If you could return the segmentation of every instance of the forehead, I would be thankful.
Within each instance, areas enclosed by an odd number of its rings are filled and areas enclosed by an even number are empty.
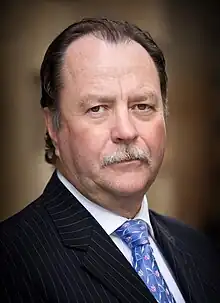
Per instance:
[[[109,92],[114,87],[116,83],[123,87],[123,83],[128,88],[128,82],[131,89],[138,89],[142,87],[149,87],[149,89],[156,91],[160,91],[159,78],[156,67],[152,59],[146,50],[141,45],[134,41],[128,41],[116,43],[112,43],[95,37],[91,35],[87,35],[73,42],[68,48],[64,57],[63,72],[64,87],[66,86],[81,90],[102,89],[108,89]]]

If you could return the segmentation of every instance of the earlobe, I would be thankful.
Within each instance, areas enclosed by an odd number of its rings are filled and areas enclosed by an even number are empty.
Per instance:
[[[52,116],[51,112],[48,107],[44,107],[46,108],[43,108],[43,114],[45,123],[45,127],[50,137],[55,148],[55,152],[57,156],[58,151],[57,150],[57,134],[55,129],[54,128],[52,120]]]

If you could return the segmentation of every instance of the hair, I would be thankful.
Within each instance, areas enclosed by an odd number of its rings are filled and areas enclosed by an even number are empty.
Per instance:
[[[142,30],[138,27],[125,21],[110,20],[105,18],[85,18],[69,26],[56,37],[49,46],[45,54],[41,67],[40,74],[42,94],[41,97],[41,107],[43,108],[47,107],[50,111],[52,116],[53,127],[59,131],[60,125],[59,94],[62,85],[61,72],[65,54],[68,47],[71,43],[79,38],[90,34],[111,43],[118,43],[131,40],[135,41],[144,47],[154,62],[157,69],[160,81],[160,85],[165,115],[167,112],[167,77],[165,60],[162,52],[148,32]],[[45,138],[45,160],[50,164],[55,164],[56,162],[55,147],[49,135],[48,131],[46,131]]]

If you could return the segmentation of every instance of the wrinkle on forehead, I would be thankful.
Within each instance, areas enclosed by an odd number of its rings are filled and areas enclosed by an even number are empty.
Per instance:
[[[70,90],[73,89],[80,91],[87,90],[97,92],[101,90],[107,91],[110,95],[117,88],[117,92],[122,97],[124,94],[123,89],[129,90],[138,90],[142,87],[146,87],[148,90],[153,91],[160,92],[160,87],[159,76],[155,65],[152,59],[145,49],[141,45],[134,41],[127,43],[123,43],[113,44],[90,35],[78,39],[69,46],[66,52],[64,59],[63,73],[64,83]]]
[[[132,40],[128,43],[121,42],[117,43],[113,43],[97,38],[92,35],[87,35],[82,37],[71,43],[66,52],[64,59],[64,65],[74,66],[76,69],[89,66],[97,66],[101,68],[107,67],[110,68],[118,63],[124,67],[129,66],[134,62],[134,66],[142,66],[144,65],[152,69],[157,69],[152,59],[146,50],[137,42]],[[132,61],[127,60],[129,57],[133,59]],[[123,59],[123,53],[126,55]],[[106,60],[107,57],[110,60]]]

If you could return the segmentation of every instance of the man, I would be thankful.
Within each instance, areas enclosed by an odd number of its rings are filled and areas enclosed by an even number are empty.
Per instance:
[[[205,236],[181,223],[148,210],[147,198],[145,194],[155,179],[162,163],[166,140],[167,78],[163,54],[149,34],[128,23],[103,19],[84,19],[63,31],[52,43],[47,50],[41,69],[42,98],[41,102],[46,124],[46,160],[55,166],[55,171],[42,195],[19,213],[1,224],[1,302],[164,302],[183,302],[210,303],[219,302],[220,291],[218,279],[219,275],[217,259],[214,251]]]

